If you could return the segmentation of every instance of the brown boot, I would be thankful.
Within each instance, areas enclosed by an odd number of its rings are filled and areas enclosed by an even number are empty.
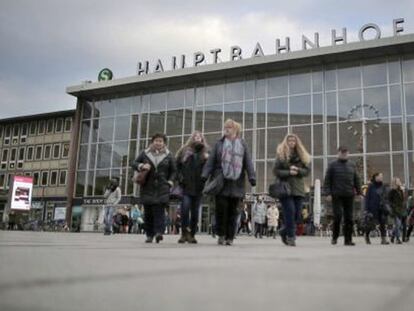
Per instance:
[[[180,239],[179,238],[178,243],[182,244],[186,242],[189,242],[189,238],[190,234],[189,232],[185,227],[184,229],[183,227],[182,232]]]

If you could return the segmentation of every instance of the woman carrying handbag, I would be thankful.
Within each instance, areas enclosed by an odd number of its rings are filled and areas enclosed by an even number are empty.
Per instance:
[[[304,177],[308,176],[309,172],[310,156],[306,149],[297,135],[293,134],[288,134],[278,146],[276,152],[276,160],[274,168],[274,174],[278,180],[279,194],[279,199],[282,205],[283,213],[283,227],[280,231],[280,235],[283,243],[289,246],[296,246],[296,223],[300,220],[303,202],[305,195]]]

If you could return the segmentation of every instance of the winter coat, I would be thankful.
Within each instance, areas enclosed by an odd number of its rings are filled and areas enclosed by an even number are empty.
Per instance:
[[[391,206],[392,214],[393,217],[406,217],[407,215],[406,209],[404,203],[404,193],[400,188],[398,189],[392,189],[389,191],[388,198],[389,202]]]
[[[202,192],[204,185],[201,177],[203,169],[208,157],[207,151],[203,148],[200,150],[195,150],[189,146],[189,150],[184,150],[177,157],[177,177],[179,184],[182,186],[184,195],[196,196],[200,196]],[[190,154],[184,159],[186,151]]]
[[[382,208],[386,203],[387,197],[387,190],[383,183],[373,182],[368,187],[367,192],[365,198],[365,212],[372,214],[374,219],[378,219],[385,216]]]
[[[275,163],[273,172],[276,177],[283,180],[287,180],[290,186],[292,196],[296,196],[305,197],[305,189],[304,182],[303,178],[309,175],[310,170],[308,166],[301,161],[298,155],[295,152],[288,160],[284,160],[277,158]],[[297,175],[290,175],[290,166],[294,165],[299,168]]]
[[[243,198],[245,194],[245,176],[247,171],[248,178],[253,187],[256,183],[256,178],[253,164],[248,150],[247,145],[243,139],[241,139],[244,148],[243,165],[241,173],[237,180],[232,180],[224,179],[224,185],[222,189],[218,195],[222,196],[238,198]],[[218,140],[204,167],[202,175],[202,179],[206,179],[211,175],[215,176],[216,172],[222,171],[221,164],[224,137]]]
[[[265,203],[258,202],[254,204],[253,211],[253,221],[256,223],[260,224],[264,224],[266,221],[266,219],[267,207]]]
[[[338,159],[329,164],[328,168],[326,172],[324,184],[324,190],[326,195],[339,196],[354,196],[356,191],[357,194],[361,194],[361,184],[360,179],[357,173],[356,165],[351,161]]]
[[[274,205],[269,208],[268,208],[267,212],[268,226],[277,226],[278,224],[279,215],[279,211],[277,207]]]
[[[139,170],[142,165],[148,163],[151,167],[144,185],[140,187],[140,200],[145,205],[150,205],[165,204],[169,202],[170,190],[173,185],[173,181],[175,180],[176,168],[176,164],[174,158],[168,149],[157,159],[152,154],[149,147],[139,155],[132,166],[134,170]]]
[[[121,195],[121,190],[118,186],[114,191],[111,191],[111,189],[106,189],[105,194],[104,192],[104,197],[106,200],[106,204],[110,206],[118,205],[121,200],[122,194]]]

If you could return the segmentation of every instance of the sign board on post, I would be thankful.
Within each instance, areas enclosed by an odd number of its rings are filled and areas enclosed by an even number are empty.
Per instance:
[[[13,176],[11,181],[12,185],[12,191],[10,201],[10,209],[15,210],[21,210],[26,211],[30,210],[31,206],[32,195],[33,185],[33,177],[27,176]]]
[[[54,211],[54,220],[65,220],[66,216],[66,207],[56,207]]]

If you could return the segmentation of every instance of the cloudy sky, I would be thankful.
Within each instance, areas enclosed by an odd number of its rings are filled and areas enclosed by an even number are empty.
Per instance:
[[[194,1],[178,0],[153,1],[135,0],[68,0],[0,0],[0,119],[9,117],[75,108],[75,98],[64,93],[67,86],[80,84],[84,80],[96,81],[99,70],[107,66],[113,71],[115,78],[135,75],[137,62],[147,60],[154,63],[158,57],[164,62],[167,69],[172,56],[184,54],[189,57],[198,50],[208,55],[210,49],[219,48],[223,50],[221,61],[228,61],[229,46],[240,45],[248,58],[257,42],[261,43],[265,54],[273,54],[275,39],[290,36],[293,50],[299,48],[302,33],[313,39],[313,32],[319,32],[322,46],[330,43],[330,30],[347,27],[349,41],[355,41],[360,27],[370,21],[379,25],[384,36],[392,35],[392,19],[401,17],[405,19],[404,33],[414,33],[414,0],[391,1],[387,0],[366,1],[300,0],[280,1],[272,0],[240,1],[225,0]],[[212,59],[207,57],[206,61],[211,63]]]

